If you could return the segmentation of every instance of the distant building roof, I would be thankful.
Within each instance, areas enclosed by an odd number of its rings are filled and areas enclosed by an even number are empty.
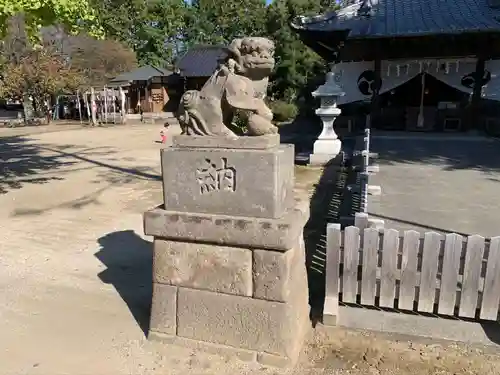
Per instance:
[[[184,77],[210,77],[218,67],[221,61],[226,58],[227,54],[225,46],[199,46],[195,46],[189,49],[177,62],[176,67],[180,70],[180,74]]]
[[[458,34],[466,32],[500,32],[500,10],[494,0],[358,0],[353,4],[347,5],[338,11],[315,17],[299,17],[292,26],[298,30],[316,32],[342,30],[348,30],[348,39],[369,38],[378,38],[403,36],[414,36],[438,34]]]
[[[166,69],[156,67],[147,65],[138,68],[126,73],[121,74],[111,80],[110,83],[118,83],[134,81],[147,81],[153,77],[157,77],[168,76],[172,74],[172,72]]]

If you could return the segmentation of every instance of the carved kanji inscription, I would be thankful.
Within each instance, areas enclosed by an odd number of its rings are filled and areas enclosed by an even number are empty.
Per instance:
[[[204,195],[219,191],[235,192],[236,186],[236,171],[234,167],[229,167],[227,158],[222,157],[219,165],[210,159],[204,159],[203,165],[196,170],[196,178],[200,187],[200,194]]]

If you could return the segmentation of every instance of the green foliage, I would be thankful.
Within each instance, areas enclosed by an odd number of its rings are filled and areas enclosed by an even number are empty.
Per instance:
[[[222,44],[226,45],[231,42],[234,38],[246,36],[262,36],[265,34],[266,6],[265,0],[193,0],[191,6],[188,11],[186,17],[185,41],[189,44]]]
[[[2,37],[5,36],[8,28],[8,20],[12,17],[21,14],[24,16],[25,28],[28,38],[32,40],[39,40],[39,32],[42,27],[57,24],[64,26],[70,33],[75,34],[83,30],[87,31],[94,36],[99,37],[103,37],[103,31],[97,18],[96,13],[90,5],[88,0],[0,0],[0,32]]]
[[[274,119],[275,121],[280,122],[287,121],[293,119],[297,116],[298,112],[298,108],[296,104],[292,103],[288,103],[279,99],[268,104],[273,113]]]
[[[170,67],[180,52],[196,44],[227,44],[234,38],[246,36],[265,36],[275,41],[276,68],[271,78],[268,93],[274,103],[276,119],[287,119],[296,115],[298,104],[301,109],[313,107],[310,92],[318,86],[317,77],[323,78],[326,70],[324,61],[310,49],[303,44],[290,26],[290,21],[299,15],[308,15],[321,13],[336,7],[335,0],[274,0],[268,7],[265,0],[193,0],[189,2],[182,0],[0,0],[0,10],[1,34],[6,35],[8,20],[19,14],[23,15],[25,33],[29,42],[37,38],[41,27],[53,24],[62,26],[70,33],[77,33],[85,30],[92,36],[101,37],[106,34],[106,39],[116,40],[135,53],[139,65],[152,65],[160,67]],[[117,61],[124,58],[127,62],[123,66],[127,68],[133,65],[135,60],[127,51],[112,43],[101,48],[93,61],[85,61],[95,44],[84,36],[80,41],[86,46],[69,55],[69,59],[79,63],[78,70],[99,73],[88,77],[92,82],[99,81],[98,77],[107,76],[121,70]],[[115,60],[105,54],[107,50],[116,55]],[[14,42],[9,48],[20,49]],[[9,54],[9,63],[15,63]]]
[[[98,12],[100,21],[105,28],[106,36],[119,40],[135,51],[140,65],[152,65],[160,67],[167,67],[175,57],[184,33],[186,15],[189,7],[184,0],[89,0]]]
[[[324,76],[326,69],[324,61],[314,52],[303,44],[290,26],[290,22],[299,15],[306,15],[317,14],[333,8],[331,1],[299,0],[276,0],[268,7],[267,18],[267,34],[273,38],[276,44],[276,58],[277,62],[274,74],[271,78],[270,96],[290,102],[302,101],[311,102],[310,91],[305,89],[310,81],[319,75]]]
[[[40,111],[45,105],[45,103],[50,97],[58,92],[64,91],[76,81],[80,79],[78,72],[69,67],[64,58],[52,48],[41,47],[28,50],[15,61],[9,62],[2,66],[2,75],[0,81],[0,96],[4,98],[15,99],[21,99],[27,96],[32,97],[36,108]]]
[[[247,131],[247,127],[248,115],[245,113],[241,111],[237,110],[231,124],[230,128],[235,134],[240,135],[244,135]]]
[[[182,0],[89,0],[99,15],[100,24],[104,25],[107,36],[117,39],[135,51],[140,65],[147,64],[168,67],[172,64],[179,53],[196,44],[227,45],[234,38],[245,36],[265,36],[276,41],[276,68],[269,87],[269,96],[274,99],[278,99],[311,107],[312,99],[310,95],[311,80],[324,75],[326,68],[320,57],[302,43],[290,26],[290,21],[299,15],[308,15],[321,13],[336,8],[335,0],[274,0],[268,7],[265,0],[193,0],[189,3]]]

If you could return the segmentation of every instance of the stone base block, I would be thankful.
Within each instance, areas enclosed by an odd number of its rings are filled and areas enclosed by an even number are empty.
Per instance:
[[[177,307],[177,292],[178,288],[174,286],[153,283],[153,297],[151,310],[150,329],[162,333],[175,335],[177,327],[176,321]]]
[[[177,212],[167,211],[161,208],[157,208],[144,213],[144,230],[146,235],[179,241],[211,243],[229,246],[237,246],[285,251],[296,246],[299,237],[308,218],[308,202],[299,201],[295,208],[291,209],[280,219],[267,219],[244,217]]]
[[[233,247],[167,240],[156,238],[154,242],[153,273],[153,282],[161,283],[236,295],[247,296],[252,296],[252,251],[248,249]]]
[[[242,349],[200,341],[173,335],[168,335],[153,331],[150,331],[148,335],[148,340],[157,341],[166,344],[174,345],[196,350],[202,351],[223,356],[235,357],[243,361],[250,362],[257,360],[257,352],[249,350]]]
[[[163,149],[161,153],[165,209],[173,211],[218,214],[264,218],[281,218],[293,204],[294,168],[294,145],[281,145],[277,147],[266,149],[237,149],[214,147],[171,147]],[[189,142],[194,142],[197,138],[192,138]]]
[[[257,360],[261,363],[281,367],[285,367],[295,364],[299,356],[306,335],[310,329],[309,312],[307,293],[298,293],[286,303],[277,302],[186,288],[155,284],[151,322],[148,338],[171,344],[189,347],[217,354],[234,356],[247,361]],[[177,292],[177,298],[171,298],[170,292]]]
[[[291,301],[299,294],[304,295],[308,295],[307,273],[305,265],[305,246],[301,236],[299,245],[285,252],[280,252],[265,250],[253,250],[253,297],[270,301],[285,302]]]
[[[252,362],[256,361],[263,365],[283,368],[292,367],[296,362],[298,358],[289,358],[256,351],[242,349],[190,339],[177,336],[168,335],[152,331],[148,335],[149,340],[158,342],[164,344],[173,345],[190,349],[197,350],[230,358],[236,358],[242,361],[248,362]]]
[[[153,279],[154,277],[150,338],[173,344],[192,347],[217,353],[233,355],[246,360],[256,360],[265,364],[282,367],[293,365],[298,357],[307,331],[310,326],[304,240],[300,237],[295,240],[295,246],[285,251],[277,251],[168,240],[156,237],[154,245]]]
[[[323,313],[322,324],[329,326],[336,326],[338,318],[339,306],[338,296],[326,296],[324,304]]]
[[[330,139],[318,139],[314,142],[313,147],[313,154],[322,154],[333,155],[335,156],[339,154],[342,146],[342,142],[337,138]]]
[[[294,362],[298,357],[308,325],[307,295],[297,296],[293,302],[283,303],[184,288],[179,288],[177,318],[177,336],[210,343],[259,352],[282,358],[284,362]]]
[[[312,166],[323,166],[328,164],[330,165],[334,165],[338,164],[340,167],[342,160],[342,153],[332,154],[322,154],[314,153],[310,155],[309,164]]]

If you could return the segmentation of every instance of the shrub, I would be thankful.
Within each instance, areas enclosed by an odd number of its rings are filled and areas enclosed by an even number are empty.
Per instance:
[[[292,103],[288,103],[284,101],[277,100],[270,103],[269,106],[273,113],[275,121],[280,122],[290,120],[296,117],[298,113],[298,107]]]

